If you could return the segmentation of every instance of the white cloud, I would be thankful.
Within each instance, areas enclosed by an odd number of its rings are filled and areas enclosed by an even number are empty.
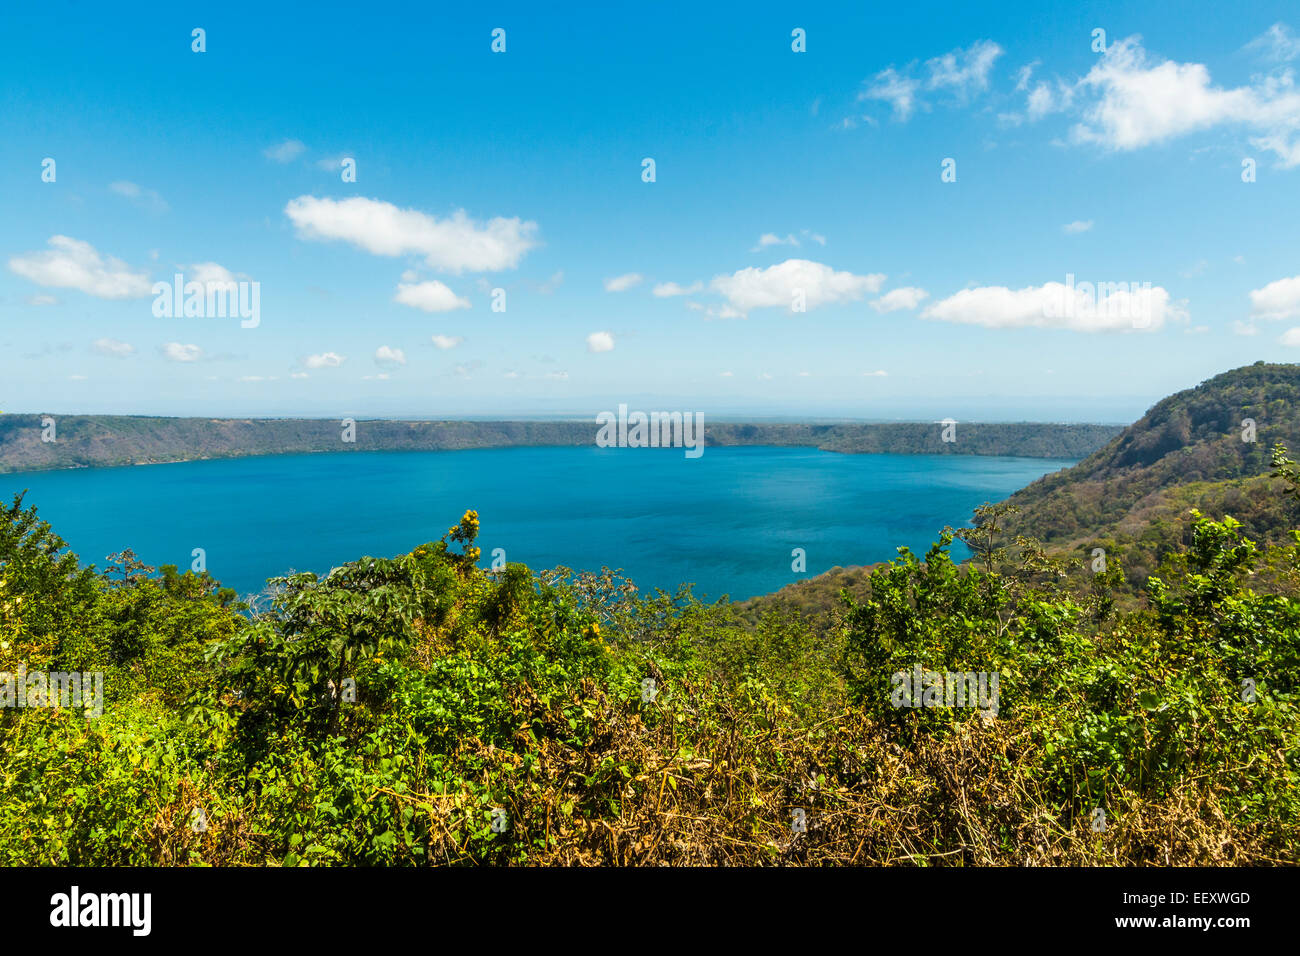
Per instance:
[[[263,151],[264,155],[273,161],[284,164],[290,162],[304,152],[306,148],[303,143],[295,139],[288,139]]]
[[[134,183],[127,181],[116,181],[109,185],[110,191],[129,199],[134,203],[153,212],[163,212],[167,210],[168,206],[159,193],[151,189],[146,189]]]
[[[1260,36],[1245,45],[1245,49],[1258,53],[1268,60],[1279,63],[1286,62],[1300,57],[1300,39],[1297,39],[1288,26],[1280,22],[1274,24]]]
[[[636,273],[628,273],[615,277],[604,279],[604,287],[607,292],[622,292],[632,288],[643,281],[643,275]]]
[[[1021,77],[1024,85],[1017,84],[1017,90],[1026,92],[1025,114],[1007,114],[1006,118],[1016,125],[1027,119],[1033,123],[1051,114],[1063,112],[1071,108],[1075,100],[1077,86],[1057,78],[1051,82],[1040,81],[1029,87],[1027,75]]]
[[[870,303],[872,308],[881,313],[885,313],[900,310],[909,310],[914,309],[929,295],[926,290],[916,287],[902,287],[891,291],[882,297]]]
[[[118,358],[127,358],[136,351],[133,346],[127,343],[110,338],[101,338],[92,343],[91,349],[98,354],[109,357]]]
[[[1030,327],[1067,329],[1085,332],[1132,329],[1156,330],[1167,321],[1188,319],[1182,304],[1172,302],[1166,289],[1158,286],[1130,291],[1124,288],[1111,288],[1101,283],[1089,294],[1090,283],[1076,283],[1072,296],[1064,283],[1050,282],[1042,286],[1014,290],[1004,287],[978,287],[963,290],[926,308],[921,314],[921,318],[996,328]]]
[[[1285,332],[1278,340],[1280,344],[1288,346],[1300,346],[1300,327],[1293,327]]]
[[[295,379],[305,379],[309,377],[308,373],[304,372],[290,372],[290,378]]]
[[[899,73],[892,66],[877,73],[869,87],[859,94],[859,100],[868,99],[875,99],[887,102],[892,106],[896,120],[905,121],[910,118],[916,106],[917,94],[920,85],[917,80]]]
[[[726,304],[706,306],[695,302],[686,303],[688,309],[702,313],[706,319],[743,319],[747,318],[746,314]]]
[[[959,48],[926,61],[923,78],[913,77],[911,66],[901,72],[892,66],[880,71],[859,95],[859,100],[880,100],[890,104],[897,120],[906,121],[918,107],[929,108],[920,95],[926,92],[949,93],[961,103],[988,89],[992,67],[1003,51],[998,44],[988,40],[980,40],[965,49]]]
[[[515,268],[524,254],[536,246],[537,223],[516,218],[496,217],[484,223],[471,219],[463,209],[442,220],[414,209],[401,209],[389,203],[361,197],[338,200],[303,195],[289,201],[284,210],[297,229],[300,238],[316,240],[344,240],[374,255],[391,256],[421,254],[430,268],[451,273],[494,271]]]
[[[334,367],[339,367],[347,359],[333,352],[327,352],[319,354],[306,356],[301,363],[310,369],[316,369]]]
[[[598,331],[587,336],[586,341],[588,351],[595,353],[612,351],[614,348],[614,338],[611,333],[604,331]]]
[[[1264,319],[1275,320],[1300,317],[1300,276],[1296,276],[1277,280],[1249,293],[1253,316]]]
[[[393,348],[385,345],[378,348],[375,353],[374,360],[376,364],[385,367],[406,366],[406,357],[401,349]]]
[[[58,299],[54,296],[46,294],[36,294],[27,298],[27,304],[35,306],[45,306],[58,304]]]
[[[788,234],[783,238],[774,233],[765,233],[759,237],[758,243],[749,251],[754,252],[773,246],[782,246],[801,247],[800,239],[793,234]],[[813,232],[807,229],[802,229],[799,234],[806,240],[825,246],[826,238],[822,235]]]
[[[556,380],[567,380],[570,374],[566,371],[551,371],[546,373],[546,378]]]
[[[863,377],[888,377],[888,372],[884,370],[876,370],[874,371],[864,371],[862,374]]]
[[[1066,234],[1079,234],[1091,230],[1094,224],[1093,220],[1076,220],[1062,226],[1062,231]]]
[[[1077,84],[1080,91],[1094,98],[1070,133],[1075,142],[1096,144],[1119,151],[1133,150],[1225,124],[1237,124],[1253,132],[1252,145],[1276,153],[1284,167],[1300,166],[1300,96],[1290,72],[1254,78],[1252,85],[1229,88],[1213,86],[1208,68],[1200,63],[1181,63],[1149,57],[1137,35],[1112,43],[1091,71]]]
[[[456,347],[465,340],[461,337],[454,337],[437,334],[431,337],[432,344],[437,348],[441,350],[449,350]]]
[[[688,295],[701,291],[704,284],[698,280],[689,286],[682,286],[675,282],[667,282],[656,284],[651,293],[658,298]]]
[[[401,283],[394,298],[396,302],[429,312],[442,312],[471,307],[470,301],[458,296],[445,284],[435,279],[414,284]]]
[[[980,40],[964,50],[959,48],[927,62],[930,73],[926,88],[930,90],[951,90],[964,99],[975,93],[987,90],[989,74],[996,60],[1004,51],[998,44],[987,40]]]
[[[134,272],[123,262],[111,257],[103,257],[90,243],[60,235],[54,235],[47,241],[50,249],[12,257],[8,264],[11,271],[42,286],[58,288],[73,288],[98,298],[111,299],[143,298],[151,295],[151,285],[147,274]]]
[[[199,346],[192,344],[184,344],[177,342],[170,342],[161,347],[163,356],[170,361],[186,363],[197,361],[202,356],[202,350]]]
[[[242,273],[236,274],[216,262],[201,262],[178,267],[184,276],[185,283],[196,282],[203,286],[205,295],[221,292],[237,293],[239,281],[250,279],[247,275]]]
[[[729,275],[716,276],[709,285],[711,289],[723,295],[732,307],[743,313],[755,308],[768,307],[792,307],[795,291],[802,291],[806,308],[811,309],[824,304],[841,303],[858,300],[864,295],[878,292],[886,277],[882,274],[856,275],[846,271],[836,271],[824,264],[802,259],[789,259],[781,263],[762,269],[750,267]]]
[[[1062,283],[1050,282],[1042,286],[1013,291],[1004,287],[987,287],[967,289],[931,306],[922,313],[922,317],[992,327],[1047,327],[1089,332],[1130,329],[1158,329],[1167,320],[1184,320],[1189,317],[1181,304],[1172,302],[1166,289],[1158,286],[1128,290],[1122,282],[1109,288],[1102,282],[1091,295],[1087,290],[1091,283],[1077,283],[1072,294]]]

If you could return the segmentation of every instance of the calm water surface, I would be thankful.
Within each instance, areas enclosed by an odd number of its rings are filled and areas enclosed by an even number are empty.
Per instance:
[[[129,547],[148,563],[190,567],[192,549],[204,547],[213,576],[244,594],[261,591],[266,578],[294,570],[324,571],[363,555],[393,556],[440,537],[469,507],[479,510],[484,565],[495,548],[505,548],[507,559],[538,569],[563,564],[577,569],[622,568],[643,590],[693,582],[698,594],[742,599],[831,568],[888,559],[901,544],[922,551],[945,525],[964,525],[977,505],[1005,497],[1039,477],[1074,463],[1065,460],[966,456],[846,455],[799,448],[709,447],[700,459],[687,460],[680,449],[559,448],[537,447],[437,452],[349,452],[6,475],[0,476],[0,494],[30,489],[27,499],[84,560],[103,566],[105,556]],[[807,551],[807,576],[791,571],[793,548]]]

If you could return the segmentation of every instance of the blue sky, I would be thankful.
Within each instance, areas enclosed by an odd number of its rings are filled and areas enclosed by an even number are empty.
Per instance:
[[[1300,357],[1300,86],[1300,15],[1293,4],[1001,4],[982,11],[971,5],[656,5],[540,12],[534,3],[460,12],[423,5],[316,5],[308,16],[260,4],[134,5],[130,11],[59,2],[6,10],[0,36],[0,409],[11,412],[444,417],[591,414],[625,404],[733,417],[1130,421],[1161,396],[1238,365]],[[260,311],[255,329],[229,317],[157,317],[153,284],[180,272],[188,281],[258,283]],[[1067,274],[1078,282],[1135,283],[1146,292],[1062,319]],[[341,159],[355,159],[356,182],[343,182]],[[493,29],[505,29],[505,53],[491,51]],[[193,52],[192,29],[204,29],[206,52]],[[505,289],[505,312],[492,311],[493,289]],[[792,51],[794,29],[805,30],[806,52]],[[942,180],[944,159],[955,160],[955,182]],[[655,181],[643,181],[643,159],[654,158]]]

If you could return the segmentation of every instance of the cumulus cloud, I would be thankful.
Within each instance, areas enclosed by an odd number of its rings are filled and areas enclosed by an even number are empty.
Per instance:
[[[264,155],[273,161],[284,164],[292,161],[304,152],[306,148],[302,142],[295,139],[288,139],[264,150]]]
[[[42,286],[57,288],[71,288],[99,298],[116,299],[142,298],[151,295],[151,284],[147,274],[132,271],[125,263],[115,258],[102,256],[90,243],[61,235],[54,235],[47,242],[49,249],[11,257],[8,264],[11,271]]]
[[[346,241],[374,255],[394,257],[409,254],[421,254],[430,268],[451,273],[496,271],[515,268],[523,256],[536,245],[537,223],[516,218],[497,217],[482,223],[469,217],[463,209],[441,219],[414,209],[400,209],[391,203],[360,197],[338,200],[304,195],[289,201],[284,210],[302,239]]]
[[[1249,293],[1252,316],[1262,319],[1276,320],[1300,317],[1300,275],[1274,281],[1257,290],[1253,290]]]
[[[465,340],[461,337],[454,337],[437,334],[431,337],[431,341],[434,346],[440,350],[449,350],[461,344]]]
[[[400,283],[393,301],[429,312],[442,312],[471,307],[470,301],[458,296],[445,284],[435,279],[417,283]]]
[[[374,358],[375,364],[384,367],[406,366],[406,357],[401,349],[393,348],[385,345],[378,348],[375,353]]]
[[[884,313],[901,310],[913,310],[929,295],[926,290],[916,287],[901,287],[890,292],[869,304],[879,313]]]
[[[110,338],[101,338],[92,343],[92,351],[103,356],[115,358],[127,358],[135,352],[134,347],[127,343]]]
[[[302,360],[302,364],[309,369],[315,369],[335,367],[339,367],[347,358],[333,352],[326,352],[321,354],[309,355]]]
[[[1253,146],[1274,152],[1284,167],[1300,166],[1300,96],[1290,72],[1255,78],[1250,85],[1228,88],[1213,85],[1208,67],[1199,63],[1181,63],[1148,55],[1137,35],[1113,43],[1077,86],[1089,99],[1081,121],[1072,128],[1071,137],[1075,142],[1096,144],[1113,150],[1130,151],[1222,125],[1239,125],[1253,133],[1250,140]]]
[[[1079,234],[1091,230],[1094,224],[1093,220],[1076,220],[1062,226],[1062,231],[1067,234]]]
[[[615,277],[604,279],[604,287],[607,292],[621,292],[629,290],[643,281],[643,275],[636,273],[628,273]]]
[[[843,303],[858,300],[864,295],[878,292],[886,277],[882,274],[856,275],[846,271],[836,271],[824,264],[804,259],[790,259],[763,269],[752,267],[740,270],[731,275],[719,275],[710,282],[710,289],[721,294],[733,308],[744,314],[753,308],[772,307],[791,308],[796,292],[801,292],[807,310],[826,304]]]
[[[975,95],[988,89],[991,70],[1003,50],[996,42],[981,40],[964,49],[958,48],[927,61],[917,77],[914,65],[901,70],[891,66],[876,74],[859,96],[859,100],[877,100],[889,103],[897,120],[906,121],[919,108],[929,109],[923,93],[945,93],[964,103]]]
[[[997,328],[1033,327],[1067,329],[1084,332],[1112,331],[1129,329],[1156,330],[1168,321],[1188,319],[1188,315],[1181,304],[1173,302],[1167,290],[1159,286],[1126,288],[1127,283],[1077,283],[1072,288],[1062,283],[1050,282],[1040,286],[1014,290],[1000,286],[965,289],[926,308],[920,316],[927,319]]]
[[[598,331],[587,336],[586,341],[588,351],[595,353],[612,351],[614,348],[614,338],[611,333],[604,331]]]
[[[688,286],[682,286],[675,282],[666,282],[657,284],[652,290],[652,294],[657,297],[668,297],[688,295],[701,291],[703,287],[702,281],[697,281]]]
[[[161,348],[162,353],[165,358],[173,362],[188,363],[196,361],[201,357],[202,351],[199,346],[192,344],[184,344],[177,342],[165,343]]]
[[[234,293],[238,291],[238,283],[242,280],[249,280],[249,276],[242,273],[237,274],[216,262],[202,262],[179,266],[187,285],[192,282],[200,283],[206,296],[219,292],[227,292]]]

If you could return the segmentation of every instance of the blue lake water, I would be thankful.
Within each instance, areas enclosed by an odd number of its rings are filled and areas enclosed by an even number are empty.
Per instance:
[[[436,452],[348,452],[0,475],[0,494],[22,491],[84,561],[104,566],[104,556],[131,547],[146,563],[190,568],[192,549],[204,548],[210,573],[242,594],[261,592],[266,578],[293,570],[321,572],[364,555],[392,556],[442,536],[468,508],[479,510],[484,566],[495,547],[535,569],[565,565],[577,569],[621,568],[643,590],[694,582],[697,594],[743,599],[829,569],[892,558],[901,544],[923,551],[946,525],[965,525],[977,505],[1002,498],[1072,461],[1007,457],[847,455],[802,448],[709,447],[700,459],[687,460],[680,449],[537,447]],[[806,550],[807,574],[793,573],[791,551]]]

